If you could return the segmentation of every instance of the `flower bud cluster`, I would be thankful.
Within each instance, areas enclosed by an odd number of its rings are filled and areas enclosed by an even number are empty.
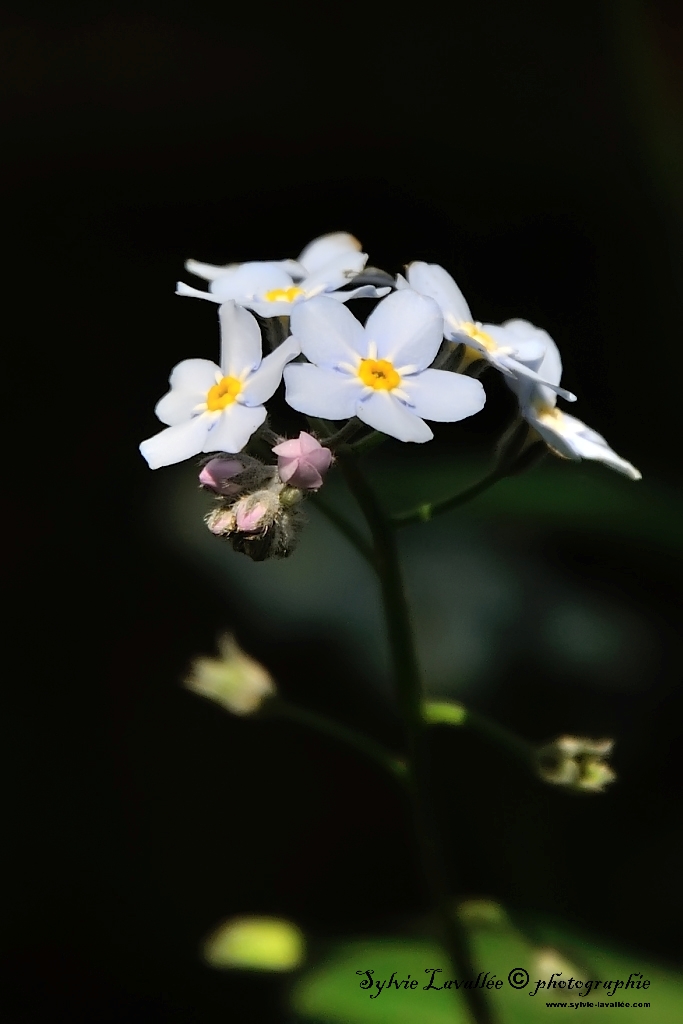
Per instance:
[[[302,491],[283,482],[276,466],[267,466],[242,452],[238,457],[227,459],[214,458],[204,465],[199,476],[200,484],[217,495],[217,504],[205,518],[208,529],[215,535],[228,539],[235,550],[246,554],[257,562],[273,557],[281,558],[289,556],[295,548],[304,519],[300,506]]]
[[[541,748],[537,753],[538,774],[543,781],[582,792],[602,792],[607,785],[616,779],[616,775],[605,759],[611,752],[614,744],[611,739],[597,740],[567,736],[563,736]]]

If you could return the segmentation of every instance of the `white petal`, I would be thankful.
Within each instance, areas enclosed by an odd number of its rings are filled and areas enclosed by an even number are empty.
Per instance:
[[[362,421],[385,434],[406,442],[422,443],[432,439],[433,433],[426,423],[407,408],[402,402],[387,391],[376,391],[357,405],[356,414]]]
[[[367,340],[377,345],[377,358],[389,360],[397,367],[409,365],[424,369],[433,362],[443,339],[443,318],[435,301],[412,290],[399,290],[388,296],[375,308],[368,318],[365,328]]]
[[[200,262],[189,258],[185,263],[185,269],[190,273],[209,281],[232,274],[240,265],[236,263],[225,265],[213,265]]]
[[[307,301],[296,304],[292,310],[290,325],[292,333],[300,343],[303,352],[315,365],[331,368],[343,362],[358,364],[359,358],[365,358],[367,354],[367,343],[363,327],[348,309],[328,296],[318,296]]]
[[[259,368],[247,378],[243,388],[244,404],[249,406],[260,405],[267,400],[274,394],[282,379],[284,366],[300,353],[300,344],[291,336],[271,353],[264,358]]]
[[[260,364],[262,356],[262,342],[260,328],[254,316],[232,300],[220,305],[219,314],[221,329],[221,367],[223,375],[240,378],[245,372],[251,372]]]
[[[555,418],[538,417],[532,414],[527,417],[529,421],[546,443],[566,457],[576,460],[585,459],[601,462],[635,480],[642,478],[640,472],[631,464],[617,455],[609,446],[603,437],[575,417],[563,413]]]
[[[571,402],[576,401],[576,396],[558,384],[550,384],[538,373],[531,369],[519,360],[508,356],[501,356],[497,359],[493,358],[490,361],[504,371],[508,371],[518,380],[522,378],[530,382],[531,387],[518,389],[514,388],[509,377],[508,382],[512,389],[517,391],[521,401],[521,395],[527,396],[523,404],[528,404],[536,398],[541,399],[546,405],[549,394],[555,394]]]
[[[563,439],[571,446],[578,457],[599,461],[624,474],[633,479],[641,479],[641,474],[634,466],[616,454],[601,435],[576,418],[567,414],[563,414],[560,421]]]
[[[282,316],[291,316],[292,311],[296,303],[306,301],[304,296],[297,296],[291,301],[284,300],[270,301],[259,299],[242,300],[242,304],[252,310],[260,316],[265,319]]]
[[[292,277],[279,264],[268,262],[249,262],[240,265],[232,274],[217,278],[210,283],[210,291],[222,301],[233,299],[239,302],[254,297],[262,298],[265,293],[272,290],[290,288],[293,284]]]
[[[352,235],[346,232],[335,232],[326,234],[315,239],[306,246],[298,257],[298,261],[305,269],[308,274],[312,274],[337,257],[361,251],[361,243]]]
[[[409,286],[421,294],[429,296],[435,300],[439,306],[448,325],[452,330],[457,328],[459,324],[472,322],[472,316],[468,305],[462,293],[453,278],[441,266],[420,261],[416,261],[407,266],[407,274]]]
[[[170,382],[171,390],[159,400],[155,408],[156,416],[165,424],[175,426],[190,419],[196,405],[205,401],[208,390],[216,383],[217,375],[221,376],[219,367],[213,362],[203,359],[189,359],[178,364],[171,373]]]
[[[212,424],[210,430],[204,440],[202,451],[206,453],[214,452],[238,453],[243,449],[256,429],[265,421],[267,413],[264,406],[247,407],[235,402],[225,408]]]
[[[200,453],[208,431],[211,425],[211,418],[206,415],[199,415],[188,421],[179,425],[170,426],[154,436],[142,442],[139,447],[141,453],[152,469],[174,464],[192,457]]]
[[[176,284],[176,295],[196,297],[217,303],[224,301],[221,298],[208,292],[202,291],[179,281]]]
[[[345,291],[338,291],[327,293],[333,298],[344,303],[352,299],[362,297],[375,298],[379,298],[383,297],[391,292],[391,287],[379,287],[372,285],[363,285],[356,288]]]
[[[329,369],[323,369],[311,364],[294,364],[285,368],[286,400],[292,408],[310,415],[336,420],[350,418],[355,414],[357,405],[363,390],[361,383],[353,376]]]
[[[353,253],[345,253],[335,258],[309,275],[301,283],[301,287],[308,293],[316,289],[319,285],[323,285],[326,291],[333,291],[347,283],[355,276],[362,271],[368,259],[367,254],[355,252]]]
[[[395,281],[395,286],[397,290],[405,290],[411,287],[405,277],[401,274],[397,274]],[[416,288],[415,290],[420,291]]]
[[[418,416],[431,420],[442,422],[455,422],[477,413],[483,408],[486,400],[486,394],[479,380],[458,374],[440,370],[428,369],[418,374],[404,378],[401,387],[406,392],[410,406]]]

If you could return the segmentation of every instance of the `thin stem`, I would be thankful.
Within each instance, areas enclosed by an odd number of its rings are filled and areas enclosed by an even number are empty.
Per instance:
[[[441,501],[429,503],[423,503],[409,510],[395,514],[391,518],[392,523],[398,528],[418,522],[427,522],[436,515],[449,511],[473,499],[509,474],[508,467],[504,470],[500,467],[496,467],[491,473],[467,489]]]
[[[408,791],[424,870],[438,919],[442,942],[457,976],[464,979],[475,978],[477,974],[469,951],[467,934],[452,905],[445,863],[442,856],[430,800],[431,785],[426,746],[426,731],[423,720],[419,667],[400,567],[395,533],[390,520],[378,502],[352,456],[340,459],[341,467],[349,486],[366,518],[373,538],[386,622],[399,701],[407,737],[410,770]],[[484,993],[478,989],[463,989],[463,994],[475,1024],[492,1024],[493,1018]]]
[[[359,531],[340,513],[332,506],[327,504],[319,495],[312,495],[310,499],[316,508],[337,527],[340,532],[356,549],[369,564],[375,569],[375,559],[372,547],[363,537]]]
[[[536,746],[505,727],[483,715],[468,708],[461,703],[448,701],[426,701],[423,706],[423,719],[427,726],[441,725],[470,730],[503,749],[508,753],[524,762],[536,772],[537,762],[537,750]]]
[[[481,714],[468,710],[465,726],[500,747],[504,748],[509,753],[520,759],[533,768],[535,773],[537,759],[535,746],[531,743],[496,722]]]
[[[323,446],[331,448],[336,448],[341,445],[346,443],[363,427],[363,423],[355,417],[351,417],[346,424],[335,433],[324,438],[322,442]]]
[[[394,777],[405,781],[407,770],[405,763],[396,757],[379,743],[364,735],[325,716],[290,703],[279,697],[273,697],[263,705],[263,713],[291,721],[333,738],[361,753],[375,762]]]

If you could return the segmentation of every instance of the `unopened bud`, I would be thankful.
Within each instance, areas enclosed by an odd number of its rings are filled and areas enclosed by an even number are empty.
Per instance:
[[[199,481],[200,485],[221,495],[236,495],[240,489],[236,483],[230,481],[244,471],[244,464],[237,459],[231,459],[213,458],[203,466],[199,474]]]
[[[319,490],[323,483],[323,477],[329,468],[332,461],[332,452],[305,431],[301,431],[297,439],[289,439],[275,446],[272,450],[278,457],[278,469],[281,481],[299,489]]]
[[[206,515],[205,521],[208,528],[215,536],[225,536],[231,534],[236,528],[236,522],[235,515],[232,509],[221,506]]]
[[[266,698],[276,693],[275,684],[266,669],[242,650],[232,636],[226,635],[219,639],[220,658],[199,657],[192,662],[191,673],[185,684],[189,689],[218,703],[234,714],[244,715],[256,712]]]
[[[236,529],[245,533],[260,533],[266,531],[272,524],[280,509],[279,494],[279,489],[260,490],[239,499],[233,507],[236,525]]]
[[[608,739],[595,741],[583,738],[564,736],[539,749],[537,753],[537,767],[539,776],[546,782],[580,791],[593,792],[602,792],[605,786],[616,779],[616,774],[604,759],[612,752],[613,741]]]

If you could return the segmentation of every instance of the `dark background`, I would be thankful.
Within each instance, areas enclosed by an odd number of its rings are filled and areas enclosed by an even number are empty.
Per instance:
[[[427,905],[415,875],[402,808],[383,781],[334,746],[296,730],[231,719],[182,690],[178,682],[192,656],[213,651],[216,633],[233,624],[245,645],[272,669],[285,693],[353,722],[363,706],[366,728],[394,743],[397,728],[366,695],[329,636],[274,642],[170,550],[148,525],[152,476],[135,449],[157,427],[152,411],[175,361],[205,352],[216,310],[172,295],[185,257],[221,261],[294,256],[315,235],[340,228],[358,234],[373,263],[395,272],[411,258],[440,262],[453,273],[482,321],[523,315],[549,329],[563,352],[567,385],[581,395],[582,415],[645,474],[644,487],[680,481],[681,241],[683,186],[680,25],[673,3],[499,3],[413,8],[410,17],[389,8],[225,5],[219,9],[140,3],[70,5],[59,13],[29,3],[2,16],[2,165],[10,268],[4,298],[9,385],[18,407],[6,448],[15,518],[7,547],[16,605],[28,613],[6,659],[11,704],[9,784],[14,849],[7,951],[13,1021],[174,1021],[279,1020],[279,981],[206,971],[197,958],[198,944],[217,921],[234,913],[281,913],[323,942],[336,935],[389,931]],[[434,740],[445,807],[466,793],[471,850],[462,847],[463,815],[444,815],[463,894],[489,896],[516,910],[552,913],[663,962],[679,963],[682,902],[679,884],[680,554],[654,544],[630,545],[602,530],[545,533],[537,545],[550,565],[638,608],[661,640],[654,676],[634,695],[596,694],[577,677],[563,729],[620,737],[622,782],[601,800],[577,803],[518,774],[469,741]],[[556,681],[520,663],[479,706],[535,740],[557,733]],[[484,450],[499,424],[489,409],[458,435]],[[447,452],[451,434],[444,430],[434,449]]]

